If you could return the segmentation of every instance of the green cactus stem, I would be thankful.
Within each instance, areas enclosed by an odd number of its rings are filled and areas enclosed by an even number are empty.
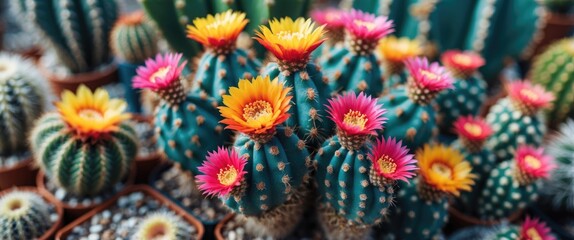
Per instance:
[[[48,203],[39,195],[32,192],[20,191],[16,189],[0,198],[0,239],[25,240],[41,238],[50,228],[52,224],[50,216]]]
[[[110,40],[111,48],[115,56],[121,60],[133,64],[142,64],[147,59],[154,56],[158,53],[158,45],[159,38],[152,26],[145,17],[143,12],[138,11],[128,15],[120,17],[112,29]]]

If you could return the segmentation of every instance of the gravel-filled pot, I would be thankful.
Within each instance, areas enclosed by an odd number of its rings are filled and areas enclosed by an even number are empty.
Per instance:
[[[137,155],[135,159],[135,163],[137,171],[135,182],[139,184],[146,184],[150,175],[153,171],[163,160],[162,156],[158,152],[154,130],[153,118],[149,116],[134,114],[132,118],[133,125],[140,144]]]

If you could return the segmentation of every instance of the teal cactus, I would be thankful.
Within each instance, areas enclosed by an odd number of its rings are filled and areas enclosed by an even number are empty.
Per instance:
[[[83,0],[77,1],[65,0],[61,1],[55,0],[34,0],[30,1],[26,1],[27,16],[46,37],[54,48],[61,62],[73,73],[80,73],[92,71],[112,61],[112,56],[109,45],[110,33],[113,26],[118,16],[118,8],[115,0]]]
[[[43,236],[50,228],[52,226],[52,222],[50,216],[48,203],[39,195],[35,193],[26,191],[22,191],[15,189],[0,198],[0,239],[26,240],[33,239],[37,239]]]
[[[451,50],[444,53],[441,60],[444,65],[450,70],[454,78],[453,89],[443,92],[437,96],[436,100],[439,110],[437,113],[439,130],[441,134],[448,135],[454,135],[452,128],[454,122],[461,116],[466,116],[470,115],[474,116],[478,115],[480,109],[486,99],[486,82],[475,72],[480,66],[484,65],[484,60],[478,55],[474,53]]]
[[[27,136],[37,118],[44,112],[46,101],[45,87],[43,85],[43,79],[32,63],[18,56],[5,54],[0,54],[0,117],[3,121],[0,121],[0,157],[7,156],[24,152],[28,150]]]
[[[479,208],[478,212],[481,219],[492,220],[498,220],[505,219],[520,210],[524,208],[530,203],[536,200],[539,195],[540,179],[549,177],[550,172],[555,166],[550,156],[544,155],[542,147],[537,149],[531,146],[525,145],[521,145],[516,151],[513,160],[501,162],[496,168],[492,170],[487,180],[483,190],[478,199]]]
[[[188,229],[182,219],[178,216],[173,213],[169,212],[156,212],[148,215],[143,218],[136,228],[130,239],[135,240],[146,240],[161,239],[168,240],[191,239],[190,229]]]
[[[559,210],[574,210],[574,141],[572,137],[574,134],[574,121],[570,119],[560,127],[559,133],[546,144],[549,155],[553,157],[556,161],[557,166],[555,170],[548,180],[544,182],[544,186],[542,189],[542,198],[551,204],[554,209]]]
[[[546,51],[537,57],[532,67],[531,73],[531,80],[536,83],[542,85],[546,89],[554,94],[556,98],[552,106],[544,110],[547,118],[547,125],[556,127],[566,119],[574,117],[574,91],[571,90],[574,88],[574,38],[569,38],[560,41],[548,47]]]
[[[507,239],[511,240],[528,239],[526,240],[532,239],[553,240],[557,239],[552,235],[550,228],[546,226],[546,224],[538,219],[527,216],[524,222],[520,226],[514,225],[504,225],[484,236],[488,240],[492,240]]]
[[[127,176],[137,152],[138,144],[136,133],[127,120],[130,115],[121,113],[126,107],[126,103],[116,99],[110,100],[107,91],[98,88],[93,94],[87,87],[81,85],[76,95],[66,90],[62,96],[63,100],[56,105],[60,113],[49,113],[40,118],[32,131],[30,138],[31,147],[37,162],[48,178],[56,184],[67,191],[78,196],[95,195],[110,188]],[[98,105],[93,105],[97,101]]]
[[[511,159],[513,151],[521,144],[540,146],[546,131],[543,116],[539,113],[540,109],[549,105],[553,98],[552,94],[544,91],[539,85],[532,85],[528,82],[517,81],[509,84],[507,88],[509,96],[498,101],[490,110],[486,118],[488,124],[492,127],[494,132],[487,142],[487,147],[496,154],[498,162]]]
[[[406,84],[408,76],[407,72],[405,70],[404,61],[411,58],[419,56],[422,52],[422,48],[419,41],[406,38],[397,38],[394,36],[390,36],[380,40],[378,45],[377,50],[382,59],[382,67],[385,78],[383,85],[383,90],[384,88],[386,93],[399,85]]]
[[[111,33],[110,42],[111,48],[115,56],[121,60],[133,64],[142,64],[145,60],[154,56],[158,53],[158,45],[159,38],[152,25],[146,20],[143,12],[139,11],[120,17],[114,26]]]
[[[351,12],[343,14],[342,18],[345,23],[346,32],[344,48],[335,48],[323,58],[318,61],[328,79],[332,89],[337,92],[351,91],[360,92],[364,92],[370,95],[377,96],[383,92],[383,75],[379,67],[380,61],[375,54],[375,49],[380,39],[393,32],[392,21],[388,21],[386,17],[379,16],[379,17],[356,10],[351,10]]]

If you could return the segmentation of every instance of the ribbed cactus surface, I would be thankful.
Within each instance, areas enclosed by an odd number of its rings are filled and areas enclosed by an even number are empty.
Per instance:
[[[37,239],[44,235],[44,234],[51,226],[51,222],[48,203],[40,196],[32,192],[14,190],[0,198],[0,239],[21,240]]]
[[[136,12],[129,15],[122,17],[117,21],[112,30],[110,40],[111,48],[116,57],[117,57],[121,60],[134,64],[142,64],[145,60],[154,56],[158,53],[158,43],[159,39],[158,35],[149,21],[144,16],[144,12]]]

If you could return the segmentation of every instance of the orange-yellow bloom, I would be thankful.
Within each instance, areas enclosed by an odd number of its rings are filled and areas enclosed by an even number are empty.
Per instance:
[[[381,39],[378,45],[378,51],[386,61],[400,63],[407,59],[418,56],[422,53],[422,49],[419,42],[417,40],[413,40],[406,38],[397,38],[392,36]]]
[[[235,12],[228,10],[228,11],[208,16],[204,18],[196,18],[193,22],[193,26],[188,24],[187,29],[188,37],[197,41],[209,48],[216,48],[227,47],[231,45],[234,46],[237,38],[249,21],[244,17],[246,17],[245,13]]]

